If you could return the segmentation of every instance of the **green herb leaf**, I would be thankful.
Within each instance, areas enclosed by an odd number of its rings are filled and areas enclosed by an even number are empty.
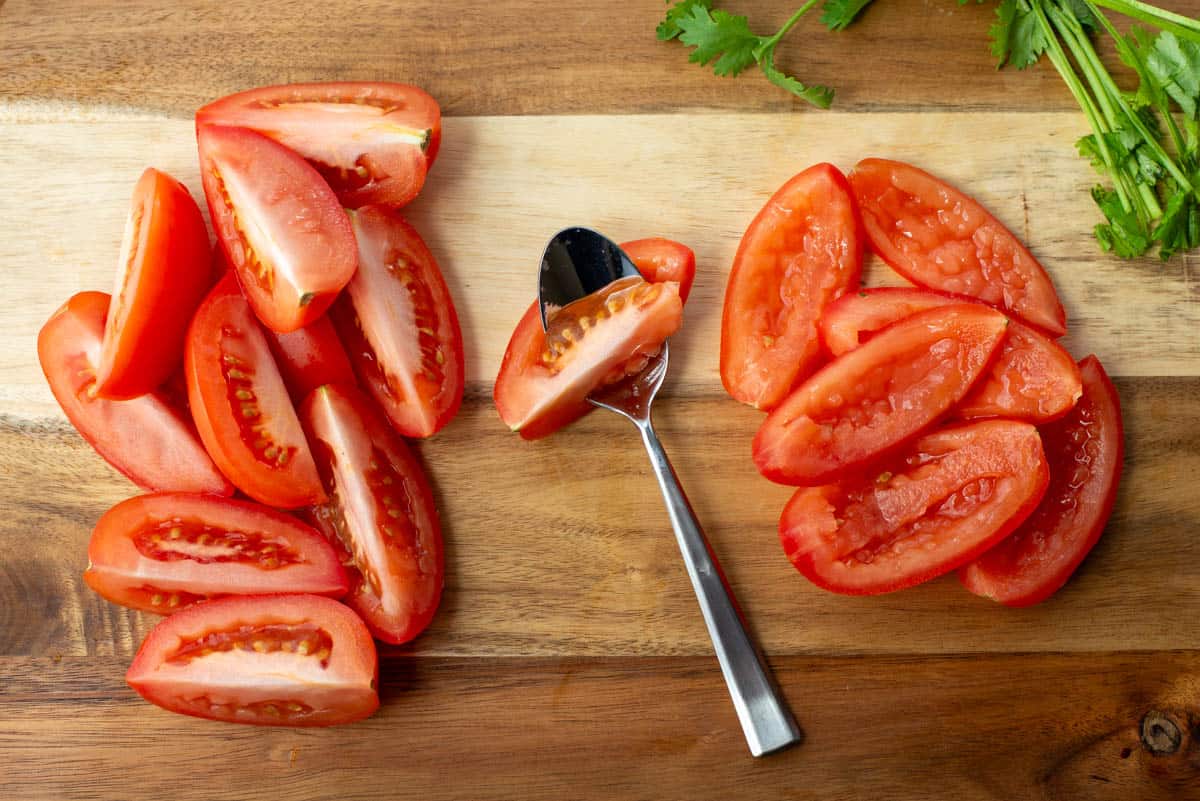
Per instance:
[[[707,9],[711,8],[713,0],[681,0],[673,5],[667,12],[665,17],[656,28],[657,40],[666,41],[674,39],[680,35],[681,29],[678,23],[681,18],[690,14],[692,9],[697,6]],[[671,0],[667,0],[669,5]]]
[[[1019,69],[1023,69],[1036,62],[1048,46],[1038,23],[1036,14],[1032,9],[1022,7],[1017,0],[1003,0],[996,9],[997,19],[988,31],[991,41],[991,51],[998,61],[997,66],[1002,67],[1007,63]]]
[[[1193,193],[1177,187],[1169,197],[1164,212],[1152,231],[1153,238],[1159,242],[1159,257],[1165,261],[1176,252],[1189,250],[1200,246],[1200,204]],[[1195,178],[1200,179],[1200,174]]]
[[[714,61],[713,70],[717,76],[735,76],[756,62],[755,49],[765,40],[750,32],[746,16],[734,15],[719,9],[711,11],[700,5],[694,5],[688,14],[680,16],[677,23],[681,31],[679,38],[685,45],[695,48],[688,60],[705,65]]]
[[[838,31],[843,30],[854,21],[865,8],[870,4],[873,0],[825,0],[823,11],[820,22],[831,30]]]
[[[1155,39],[1152,47],[1145,55],[1146,66],[1149,72],[1184,113],[1186,117],[1192,120],[1200,119],[1200,43],[1179,39],[1169,31],[1163,31]]]
[[[1095,31],[1100,27],[1098,21],[1092,12],[1090,5],[1086,0],[1058,0],[1058,6],[1061,11],[1073,15],[1086,30]]]
[[[1124,209],[1116,192],[1097,185],[1092,190],[1093,198],[1108,221],[1095,227],[1095,235],[1103,250],[1114,252],[1122,258],[1132,258],[1142,255],[1150,246],[1150,234],[1143,227],[1135,214]]]
[[[816,106],[823,109],[829,108],[832,103],[834,92],[832,88],[821,85],[807,86],[794,77],[779,70],[774,63],[774,46],[762,50],[760,65],[767,78],[775,85],[786,90]]]

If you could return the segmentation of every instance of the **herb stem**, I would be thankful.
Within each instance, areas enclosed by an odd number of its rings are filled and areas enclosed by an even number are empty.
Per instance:
[[[1135,0],[1094,0],[1095,4],[1138,20],[1172,32],[1179,36],[1195,41],[1200,42],[1200,22],[1182,15]]]
[[[764,41],[760,47],[764,50],[774,47],[799,21],[809,10],[817,4],[820,0],[807,0],[797,11],[793,13],[780,29],[773,35]]]

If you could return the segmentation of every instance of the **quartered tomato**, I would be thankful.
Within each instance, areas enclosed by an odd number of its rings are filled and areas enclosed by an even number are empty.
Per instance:
[[[1048,274],[1020,240],[976,201],[924,171],[904,163],[880,159],[866,159],[857,164],[850,178],[872,249],[903,276],[923,287],[969,296],[998,307],[1057,337],[1066,332],[1066,315]]]
[[[787,484],[815,485],[839,478],[898,448],[950,411],[984,373],[1003,338],[1008,322],[1003,314],[979,304],[961,304],[927,310],[905,318],[834,361],[808,379],[768,416],[753,441],[753,458],[761,473],[771,480]]]
[[[398,83],[369,82],[298,84],[262,87],[224,97],[198,110],[196,117],[197,125],[215,124],[246,127],[267,135],[309,160],[328,181],[344,206],[354,208],[369,204],[404,205],[418,195],[439,148],[441,136],[440,108],[434,99],[417,87]]]
[[[246,129],[204,125],[197,130],[203,184],[211,218],[220,244],[257,316],[272,330],[286,333],[309,323],[322,315],[357,268],[357,251],[347,215],[319,174],[299,156],[266,137]]]
[[[148,167],[135,187],[119,257],[117,280],[105,330],[95,387],[98,396],[115,399],[135,397],[157,389],[181,365],[183,338],[192,315],[212,283],[209,239],[201,213],[185,186],[164,173]]]
[[[786,506],[780,521],[780,536],[785,553],[796,568],[816,585],[835,592],[858,595],[883,593],[912,586],[949,571],[973,559],[1014,530],[1038,504],[1047,486],[1048,470],[1037,430],[1029,423],[996,420],[966,424],[929,433],[867,475],[832,484],[799,489]]]
[[[445,426],[460,409],[464,384],[464,362],[462,338],[454,303],[434,257],[417,232],[397,213],[377,205],[349,212],[358,246],[359,269],[330,313],[360,379],[399,432],[408,437],[429,437]]]
[[[377,638],[392,643],[408,642],[428,626],[437,608],[443,587],[444,567],[441,531],[428,481],[415,457],[366,398],[353,388],[329,385],[314,391],[302,406],[302,415],[330,500],[322,513],[327,515],[357,570],[346,602],[361,615]]]
[[[314,389],[325,384],[355,384],[355,374],[346,353],[328,316],[322,316],[308,325],[294,331],[282,334],[266,330],[266,335],[280,373],[294,402],[298,404]]]
[[[185,371],[192,414],[203,443],[222,470],[241,491],[262,503],[288,509],[326,500],[302,429],[264,335],[231,274],[223,278],[199,307],[188,333],[185,350]]]
[[[1030,517],[1011,535],[960,571],[961,582],[972,592],[1011,606],[1026,606],[1045,600],[1062,586],[1098,541],[1111,514],[1122,470],[1124,439],[1119,397],[1099,361],[1091,355],[1080,362],[1084,394],[1074,409],[1065,417],[1040,429],[1050,469],[1050,484],[1044,499]]]
[[[962,418],[1011,417],[1042,423],[1062,417],[1074,406],[1082,391],[1079,370],[1071,356],[1056,342],[1026,325],[1011,320],[1007,333],[995,360],[986,375],[957,407],[955,414]],[[822,338],[835,357],[856,347],[879,330],[918,311],[964,302],[964,298],[926,290],[903,288],[878,288],[847,294],[831,305],[821,320]]]
[[[820,345],[817,323],[826,305],[858,284],[862,262],[861,234],[853,197],[845,177],[831,164],[818,164],[793,177],[772,196],[745,232],[738,249],[726,289],[722,321],[720,367],[722,381],[730,396],[766,411],[773,408],[820,364]]]
[[[522,404],[533,405],[537,401],[531,396],[538,391],[547,393],[547,399],[555,404],[552,410],[544,414],[534,423],[519,428],[522,437],[529,439],[543,437],[574,421],[594,408],[583,397],[574,397],[563,394],[564,385],[546,374],[542,359],[547,347],[547,340],[535,300],[518,323],[510,339],[495,385],[495,403],[503,418],[508,422],[505,410],[513,411],[518,398]],[[691,249],[677,242],[662,238],[648,238],[624,243],[619,246],[632,259],[644,278],[651,283],[677,282],[680,300],[685,302],[695,276],[695,258]],[[632,364],[627,364],[618,371],[622,376],[639,372],[645,357],[635,357]]]
[[[297,592],[340,597],[348,591],[348,579],[335,550],[319,532],[288,515],[257,504],[209,496],[180,493],[157,493],[131,498],[113,507],[98,520],[88,547],[89,565],[83,576],[87,584],[106,599],[125,606],[159,614],[172,614],[196,602],[227,595],[248,595]]]
[[[173,402],[164,391],[156,391],[123,402],[98,398],[93,390],[111,296],[98,292],[78,293],[54,313],[38,334],[38,357],[53,394],[74,427],[105,460],[139,486],[152,490],[170,490],[231,495],[234,489],[217,468],[205,450],[185,410]]]
[[[377,690],[378,662],[375,646],[365,626],[352,610],[332,599],[313,595],[234,596],[201,603],[164,619],[147,636],[126,674],[127,683],[146,700],[170,711],[213,720],[260,725],[323,726],[352,722],[370,716],[379,706]]]

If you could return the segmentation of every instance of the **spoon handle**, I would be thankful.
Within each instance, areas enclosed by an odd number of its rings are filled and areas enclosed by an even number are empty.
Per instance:
[[[758,757],[799,742],[803,736],[746,629],[735,601],[666,453],[648,419],[637,423],[662,493],[673,528],[740,723],[752,755]]]

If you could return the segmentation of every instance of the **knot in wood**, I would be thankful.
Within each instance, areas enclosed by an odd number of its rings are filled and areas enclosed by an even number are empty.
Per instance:
[[[1181,746],[1183,735],[1179,725],[1167,714],[1158,710],[1153,710],[1145,714],[1141,722],[1141,740],[1144,747],[1152,754],[1156,756],[1164,756],[1176,753]]]

